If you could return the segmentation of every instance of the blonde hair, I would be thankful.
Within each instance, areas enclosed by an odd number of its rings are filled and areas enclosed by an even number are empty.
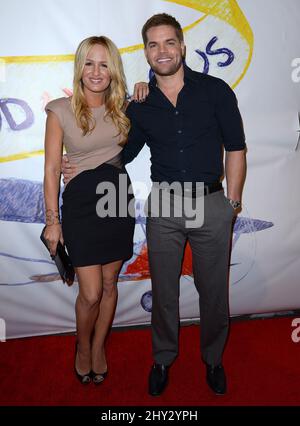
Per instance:
[[[126,94],[127,90],[124,71],[120,54],[115,44],[108,38],[104,36],[93,36],[83,40],[79,45],[76,51],[74,65],[73,92],[71,103],[74,114],[78,125],[82,130],[84,135],[93,131],[95,127],[95,120],[93,119],[92,112],[87,103],[84,93],[82,79],[83,70],[85,65],[86,58],[91,47],[98,44],[103,46],[107,52],[107,64],[111,79],[111,82],[105,93],[105,103],[106,111],[105,116],[110,117],[119,131],[118,135],[122,135],[122,142],[124,143],[127,137],[130,127],[130,122],[124,112],[126,105]]]

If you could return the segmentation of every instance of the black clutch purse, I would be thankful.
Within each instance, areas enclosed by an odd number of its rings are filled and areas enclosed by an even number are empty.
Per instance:
[[[75,271],[70,259],[64,247],[59,240],[55,256],[50,255],[54,261],[56,265],[60,275],[63,282],[70,286],[72,285],[74,281]],[[40,238],[46,247],[50,253],[47,243],[44,236],[45,226],[42,231]]]

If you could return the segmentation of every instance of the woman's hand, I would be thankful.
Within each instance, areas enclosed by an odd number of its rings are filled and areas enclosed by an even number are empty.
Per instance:
[[[139,82],[134,84],[134,93],[130,100],[132,100],[136,102],[144,102],[147,97],[149,93],[149,88],[148,83],[143,82]]]
[[[63,155],[61,165],[61,171],[63,175],[63,183],[66,185],[76,174],[77,168],[69,162],[67,155]]]
[[[61,224],[54,224],[52,225],[47,225],[45,230],[44,232],[44,236],[47,242],[47,245],[50,251],[51,256],[55,256],[57,248],[58,241],[60,241],[63,246],[64,242],[62,234]]]

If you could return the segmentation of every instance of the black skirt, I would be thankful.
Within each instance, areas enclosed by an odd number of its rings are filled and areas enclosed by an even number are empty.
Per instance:
[[[104,264],[119,260],[127,260],[133,255],[133,237],[135,224],[134,209],[134,198],[129,189],[131,182],[125,168],[121,169],[110,164],[104,163],[94,169],[84,171],[75,176],[67,185],[62,195],[63,200],[62,213],[62,230],[65,243],[72,262],[75,267]]]

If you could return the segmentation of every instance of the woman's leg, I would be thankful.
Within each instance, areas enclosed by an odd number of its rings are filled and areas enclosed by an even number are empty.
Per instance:
[[[76,317],[77,339],[78,344],[75,364],[77,372],[82,375],[86,374],[90,371],[92,366],[91,349],[91,338],[99,312],[99,305],[102,294],[102,269],[101,265],[92,265],[94,266],[79,267],[75,268],[76,274],[78,278],[79,286],[79,293],[75,304]]]
[[[92,347],[92,368],[94,372],[101,373],[106,372],[107,368],[104,346],[105,339],[107,335],[113,320],[117,302],[117,280],[123,261],[117,261],[102,266],[102,271],[103,287],[102,298],[100,304],[99,314],[95,326],[95,330]]]

